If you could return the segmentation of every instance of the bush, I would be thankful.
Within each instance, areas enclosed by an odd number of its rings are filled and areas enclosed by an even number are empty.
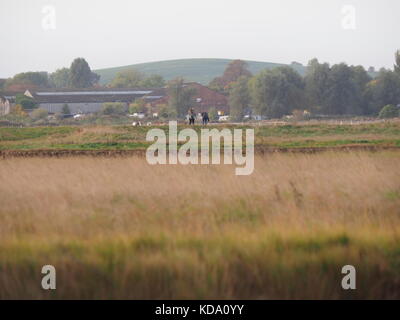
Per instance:
[[[293,120],[296,121],[308,120],[310,117],[310,113],[306,110],[302,110],[296,109],[292,111]]]
[[[71,114],[70,108],[69,108],[68,104],[64,104],[62,108],[62,112],[60,113],[68,115]]]
[[[117,102],[115,103],[104,103],[102,106],[102,108],[101,113],[105,115],[111,115],[115,114],[116,115],[121,115],[126,113],[127,112],[127,108],[126,104]]]
[[[129,113],[133,114],[134,113],[146,113],[146,108],[145,101],[142,99],[137,99],[135,102],[129,105]]]
[[[35,108],[36,104],[34,100],[33,99],[29,97],[24,95],[25,94],[17,94],[16,97],[16,103],[20,105],[25,109],[31,109]]]
[[[39,109],[35,109],[31,114],[31,118],[34,120],[38,120],[47,118],[48,114],[48,112],[47,110],[42,108],[37,108]]]
[[[175,111],[172,107],[165,105],[161,105],[159,109],[159,117],[166,119],[175,119],[177,118],[177,114],[176,109]]]
[[[11,114],[17,116],[22,117],[26,117],[27,115],[27,114],[24,110],[24,109],[21,105],[17,104],[15,105],[11,108]]]
[[[48,124],[48,122],[44,119],[38,119],[40,120],[36,120],[34,123],[35,126],[43,126]]]
[[[217,121],[218,119],[218,113],[215,107],[213,107],[209,109],[209,117],[211,121]]]
[[[381,110],[379,114],[379,118],[383,119],[386,118],[394,118],[399,116],[399,111],[397,107],[393,105],[385,105]]]

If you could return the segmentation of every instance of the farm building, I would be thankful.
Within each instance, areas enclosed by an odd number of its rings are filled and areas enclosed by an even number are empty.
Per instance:
[[[10,113],[10,102],[6,97],[2,96],[0,96],[0,116],[6,115]]]
[[[92,113],[100,111],[104,103],[113,102],[119,102],[126,103],[127,107],[131,103],[140,98],[144,100],[149,114],[157,113],[162,106],[168,103],[168,96],[166,88],[148,89],[120,89],[96,88],[92,89],[71,89],[55,90],[51,89],[27,90],[23,93],[34,100],[39,108],[45,109],[50,113],[60,113],[66,104],[72,114],[83,114]],[[193,106],[196,112],[208,111],[213,107],[217,110],[223,113],[228,113],[229,109],[227,97],[200,84],[192,82],[184,85],[196,88]],[[12,103],[15,101],[16,92],[4,97]]]
[[[152,92],[151,90],[131,89],[103,89],[99,90],[63,90],[53,91],[49,90],[45,91],[37,91],[32,93],[28,92],[38,105],[38,107],[46,109],[50,113],[56,113],[61,112],[64,105],[68,105],[69,109],[72,114],[80,113],[81,114],[93,113],[101,110],[103,103],[112,102],[120,102],[125,103],[128,105],[138,98],[140,98]],[[28,95],[27,91],[24,95]]]

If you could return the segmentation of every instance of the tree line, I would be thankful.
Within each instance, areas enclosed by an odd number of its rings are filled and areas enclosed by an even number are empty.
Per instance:
[[[0,83],[0,89],[10,91],[21,92],[27,89],[50,88],[63,89],[65,88],[80,89],[90,88],[99,86],[100,75],[92,71],[87,61],[83,58],[75,58],[69,68],[61,68],[52,73],[42,72],[25,72],[17,74],[13,77],[8,79],[3,83]],[[159,88],[165,86],[165,80],[160,75],[146,75],[134,69],[120,71],[117,73],[113,80],[109,83],[108,87],[115,88]]]
[[[227,67],[223,75],[213,80],[208,86],[228,95],[231,112],[231,117],[235,120],[241,120],[245,114],[251,113],[271,118],[277,118],[291,114],[296,110],[306,110],[314,114],[335,115],[358,115],[373,116],[378,115],[381,109],[387,105],[397,106],[400,102],[400,51],[396,51],[395,57],[394,71],[382,68],[374,78],[361,66],[350,66],[344,63],[336,64],[331,66],[327,63],[320,63],[316,58],[309,61],[306,75],[303,77],[291,67],[283,66],[264,70],[254,76],[248,71],[246,63],[240,60],[234,60]]]
[[[3,85],[3,89],[11,91],[22,91],[27,89],[50,88],[88,88],[92,87],[98,83],[100,76],[92,71],[87,61],[83,58],[75,58],[71,64],[70,68],[61,68],[52,73],[42,72],[25,72],[17,74],[14,77],[7,79]]]

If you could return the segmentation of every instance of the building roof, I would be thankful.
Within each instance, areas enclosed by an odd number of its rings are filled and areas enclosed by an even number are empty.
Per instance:
[[[42,90],[33,92],[32,95],[34,99],[37,103],[93,103],[116,102],[123,102],[128,103],[132,102],[136,99],[152,93],[155,89],[110,89],[98,88],[100,89],[81,90],[83,89],[46,90]]]

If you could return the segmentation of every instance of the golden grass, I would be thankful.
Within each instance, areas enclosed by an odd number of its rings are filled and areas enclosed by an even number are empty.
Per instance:
[[[400,298],[400,152],[362,153],[327,153],[313,155],[279,154],[256,158],[255,172],[250,176],[235,176],[233,166],[149,166],[143,158],[108,159],[104,158],[32,159],[0,160],[0,298],[257,298]],[[340,289],[341,267],[346,264],[354,264],[358,270],[357,290],[351,292]],[[57,291],[48,293],[40,288],[41,266],[52,263],[57,269]]]

